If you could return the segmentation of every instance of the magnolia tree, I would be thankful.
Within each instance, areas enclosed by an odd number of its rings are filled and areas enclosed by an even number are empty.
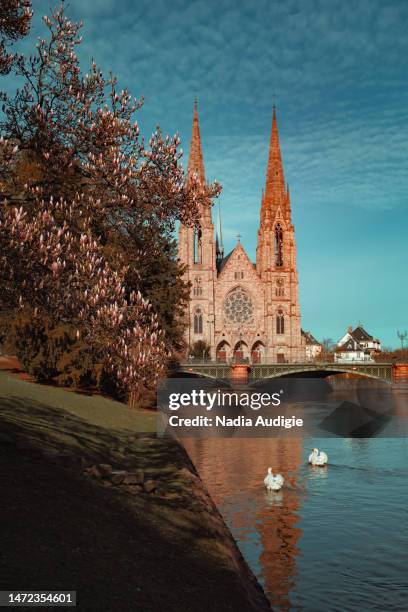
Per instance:
[[[184,171],[179,161],[182,153],[178,136],[163,137],[159,128],[152,136],[147,147],[140,135],[138,124],[134,117],[144,100],[134,100],[126,90],[117,91],[116,79],[112,76],[106,81],[94,62],[86,75],[82,75],[76,49],[81,42],[80,31],[82,23],[73,23],[65,16],[63,6],[43,19],[49,30],[49,39],[40,39],[37,44],[37,53],[29,58],[18,57],[16,70],[26,83],[13,99],[4,95],[4,120],[2,126],[8,138],[17,141],[22,152],[29,151],[36,154],[36,163],[42,164],[43,172],[35,175],[29,186],[40,187],[43,196],[72,196],[79,192],[91,197],[93,223],[106,230],[114,228],[124,237],[128,228],[137,228],[143,239],[156,233],[171,232],[177,219],[191,223],[197,216],[199,206],[220,192],[219,185],[203,185],[193,180],[186,185]],[[18,197],[31,198],[29,193],[20,193]],[[89,204],[89,199],[83,199],[83,205]]]
[[[28,0],[1,0],[0,7],[0,74],[5,74],[9,72],[12,66],[15,56],[6,52],[6,46],[19,38],[25,36],[28,32],[32,15],[31,8],[31,2]]]
[[[66,323],[77,326],[77,333],[95,352],[105,369],[113,373],[132,404],[137,400],[141,387],[155,382],[163,368],[165,351],[162,334],[150,304],[138,293],[131,293],[127,300],[122,279],[124,274],[112,269],[103,257],[100,245],[92,237],[89,231],[90,218],[82,218],[76,202],[69,204],[63,201],[39,202],[37,214],[30,218],[23,209],[11,208],[7,210],[0,221],[0,280],[1,284],[0,305],[3,311],[28,308],[34,317],[46,316],[51,323],[57,324]],[[74,218],[83,231],[78,236],[69,230]]]
[[[203,184],[193,177],[187,184],[180,160],[182,153],[178,136],[164,137],[158,128],[146,145],[134,117],[143,100],[133,100],[126,90],[119,91],[113,75],[106,81],[94,62],[86,76],[81,73],[76,48],[80,43],[80,23],[73,23],[64,15],[63,5],[43,19],[49,31],[49,38],[38,40],[36,53],[28,58],[19,56],[14,64],[25,84],[13,98],[2,95],[4,118],[1,127],[6,139],[0,142],[0,195],[2,199],[0,226],[1,270],[3,310],[18,307],[31,308],[35,316],[46,316],[57,324],[63,322],[78,325],[78,333],[95,351],[106,367],[113,372],[129,397],[135,398],[141,386],[155,380],[163,368],[169,348],[152,307],[140,292],[146,260],[153,261],[164,238],[171,235],[177,220],[193,224],[201,208],[220,192],[220,186]]]

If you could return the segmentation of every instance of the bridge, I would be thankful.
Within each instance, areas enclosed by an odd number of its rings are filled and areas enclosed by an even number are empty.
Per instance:
[[[406,382],[408,378],[408,364],[380,363],[370,363],[356,362],[348,364],[344,363],[319,363],[315,362],[301,363],[239,364],[229,364],[205,361],[203,362],[184,362],[179,365],[177,372],[189,375],[224,380],[228,379],[251,383],[259,380],[290,376],[307,377],[325,377],[337,374],[347,373],[384,381],[391,384],[397,382]]]

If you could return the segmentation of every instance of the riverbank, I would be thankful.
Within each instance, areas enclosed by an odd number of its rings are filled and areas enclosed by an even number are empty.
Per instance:
[[[267,599],[242,557],[232,537],[183,448],[174,441],[156,437],[155,412],[133,411],[119,403],[100,397],[89,397],[13,378],[0,371],[0,446],[1,474],[0,481],[2,538],[0,560],[0,589],[76,590],[79,610],[135,611],[151,612],[170,611],[258,611],[271,609]],[[132,483],[122,478],[124,473],[139,476]],[[105,465],[105,471],[92,467],[99,464]],[[115,481],[109,471],[121,474]]]

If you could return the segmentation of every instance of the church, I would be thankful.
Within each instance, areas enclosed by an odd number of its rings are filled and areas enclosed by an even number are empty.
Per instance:
[[[301,330],[294,226],[292,222],[289,189],[285,182],[279,140],[276,111],[274,106],[265,187],[262,193],[256,256],[256,263],[251,262],[238,236],[236,247],[225,256],[223,247],[221,221],[219,216],[216,232],[213,223],[211,202],[201,207],[199,220],[195,227],[179,226],[178,257],[186,267],[185,278],[191,285],[191,297],[186,315],[186,327],[185,338],[190,354],[196,341],[204,341],[210,348],[210,358],[219,362],[274,363],[289,363],[305,361],[305,343]],[[194,175],[205,184],[205,170],[201,142],[197,103],[195,101],[188,169],[188,177]]]

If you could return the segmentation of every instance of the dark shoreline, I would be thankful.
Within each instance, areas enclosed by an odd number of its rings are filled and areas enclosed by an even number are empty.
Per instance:
[[[2,528],[0,563],[0,589],[77,590],[78,608],[82,610],[134,610],[146,612],[173,611],[255,611],[270,610],[270,605],[259,584],[243,558],[230,532],[197,473],[185,449],[175,440],[157,437],[151,432],[134,434],[127,424],[132,415],[125,406],[118,417],[121,427],[116,430],[93,423],[89,413],[80,418],[82,407],[89,398],[82,397],[74,411],[61,408],[62,399],[74,407],[76,395],[17,380],[0,373],[0,418],[1,494],[0,517]],[[85,466],[107,462],[116,470],[142,469],[148,478],[160,483],[158,489],[150,493],[135,487],[114,486],[107,480],[91,478],[85,471]],[[113,403],[112,409],[120,411],[120,405]]]

